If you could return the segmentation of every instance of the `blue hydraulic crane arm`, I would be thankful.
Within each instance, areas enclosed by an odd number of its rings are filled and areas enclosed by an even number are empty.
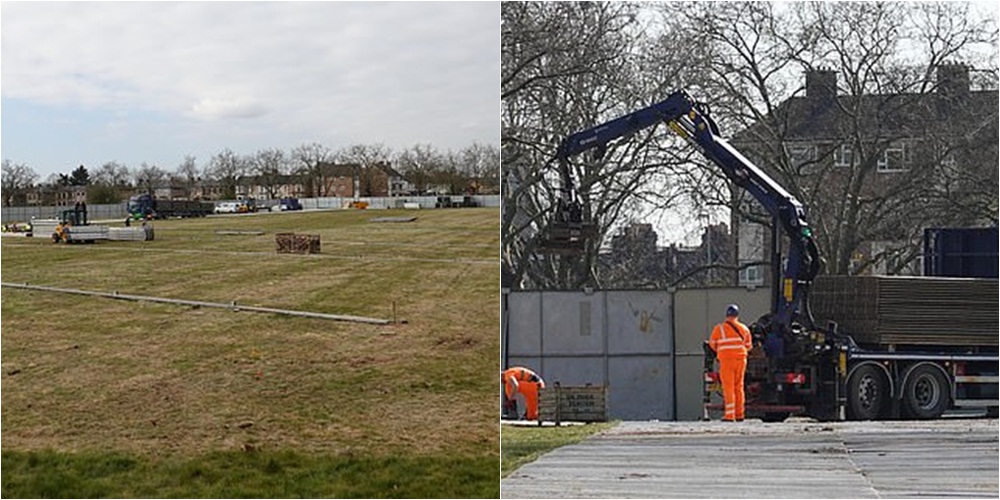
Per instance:
[[[556,156],[563,164],[570,157],[595,148],[601,156],[608,143],[661,123],[666,123],[679,135],[697,147],[703,155],[719,166],[727,177],[754,196],[781,226],[790,241],[788,259],[781,276],[780,291],[772,307],[773,321],[787,327],[794,321],[803,322],[809,327],[813,326],[807,310],[808,286],[819,270],[819,256],[801,203],[791,194],[719,136],[718,128],[703,105],[695,101],[682,89],[660,102],[597,126],[572,134],[563,141],[557,151]]]

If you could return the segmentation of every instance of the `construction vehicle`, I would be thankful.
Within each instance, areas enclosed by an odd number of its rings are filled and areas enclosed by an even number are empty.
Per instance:
[[[804,206],[776,181],[722,139],[706,105],[697,102],[682,89],[658,103],[566,137],[555,154],[563,181],[562,192],[542,245],[543,251],[570,254],[580,251],[595,231],[578,199],[567,164],[573,156],[593,149],[600,158],[609,143],[663,122],[721,169],[727,178],[752,195],[772,217],[771,260],[771,311],[751,325],[755,347],[751,352],[746,375],[747,413],[768,421],[780,421],[792,414],[810,416],[820,420],[873,419],[892,417],[935,418],[952,407],[975,407],[995,414],[998,403],[998,357],[996,332],[996,281],[985,284],[993,306],[985,313],[993,316],[991,341],[971,345],[961,336],[939,338],[934,345],[881,342],[880,337],[840,330],[838,320],[849,320],[850,310],[842,318],[827,317],[826,327],[816,323],[810,310],[809,293],[822,264]],[[718,377],[712,369],[713,352],[706,348],[706,387]],[[712,405],[706,390],[706,412],[722,405]],[[959,317],[953,329],[963,328]]]
[[[32,219],[32,230],[34,235],[44,237],[51,237],[54,243],[92,243],[96,241],[108,239],[108,226],[100,224],[90,224],[85,203],[76,203],[73,208],[60,211],[57,218],[49,219]]]
[[[157,198],[147,193],[130,197],[127,206],[127,211],[131,220],[162,219],[174,217],[203,217],[213,213],[215,207],[213,203],[194,200],[169,200]]]

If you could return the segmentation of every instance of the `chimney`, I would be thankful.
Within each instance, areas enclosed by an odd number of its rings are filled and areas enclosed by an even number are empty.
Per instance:
[[[968,95],[970,88],[969,67],[963,64],[943,64],[937,67],[937,92],[941,95],[947,97],[956,97]]]
[[[807,71],[806,76],[806,98],[810,101],[818,103],[831,103],[835,101],[837,96],[837,75],[835,71],[829,69],[821,68],[820,69]]]

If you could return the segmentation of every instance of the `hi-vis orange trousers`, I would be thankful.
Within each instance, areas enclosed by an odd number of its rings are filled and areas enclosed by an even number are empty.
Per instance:
[[[745,357],[741,358],[719,359],[720,367],[720,377],[722,385],[725,405],[724,420],[731,421],[745,419],[745,405],[744,376],[747,362]]]
[[[507,394],[509,399],[513,399],[519,391],[524,396],[526,407],[526,418],[529,420],[538,420],[538,401],[540,384],[536,382],[524,381],[520,381],[511,391],[511,384],[507,385],[508,389]]]

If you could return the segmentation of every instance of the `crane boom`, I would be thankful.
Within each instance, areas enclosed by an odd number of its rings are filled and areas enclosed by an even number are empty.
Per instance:
[[[792,327],[793,323],[803,324],[810,329],[814,327],[808,311],[807,297],[809,285],[819,270],[820,260],[803,205],[790,193],[721,137],[715,123],[710,117],[707,106],[697,102],[684,90],[678,90],[662,101],[599,125],[572,134],[561,143],[555,157],[563,165],[573,156],[595,148],[600,157],[609,143],[665,122],[672,130],[692,144],[707,158],[720,167],[725,175],[759,201],[775,222],[775,231],[780,227],[789,241],[789,253],[779,276],[780,258],[775,258],[775,288],[772,301],[770,326],[778,336]],[[771,251],[778,256],[779,248]]]

